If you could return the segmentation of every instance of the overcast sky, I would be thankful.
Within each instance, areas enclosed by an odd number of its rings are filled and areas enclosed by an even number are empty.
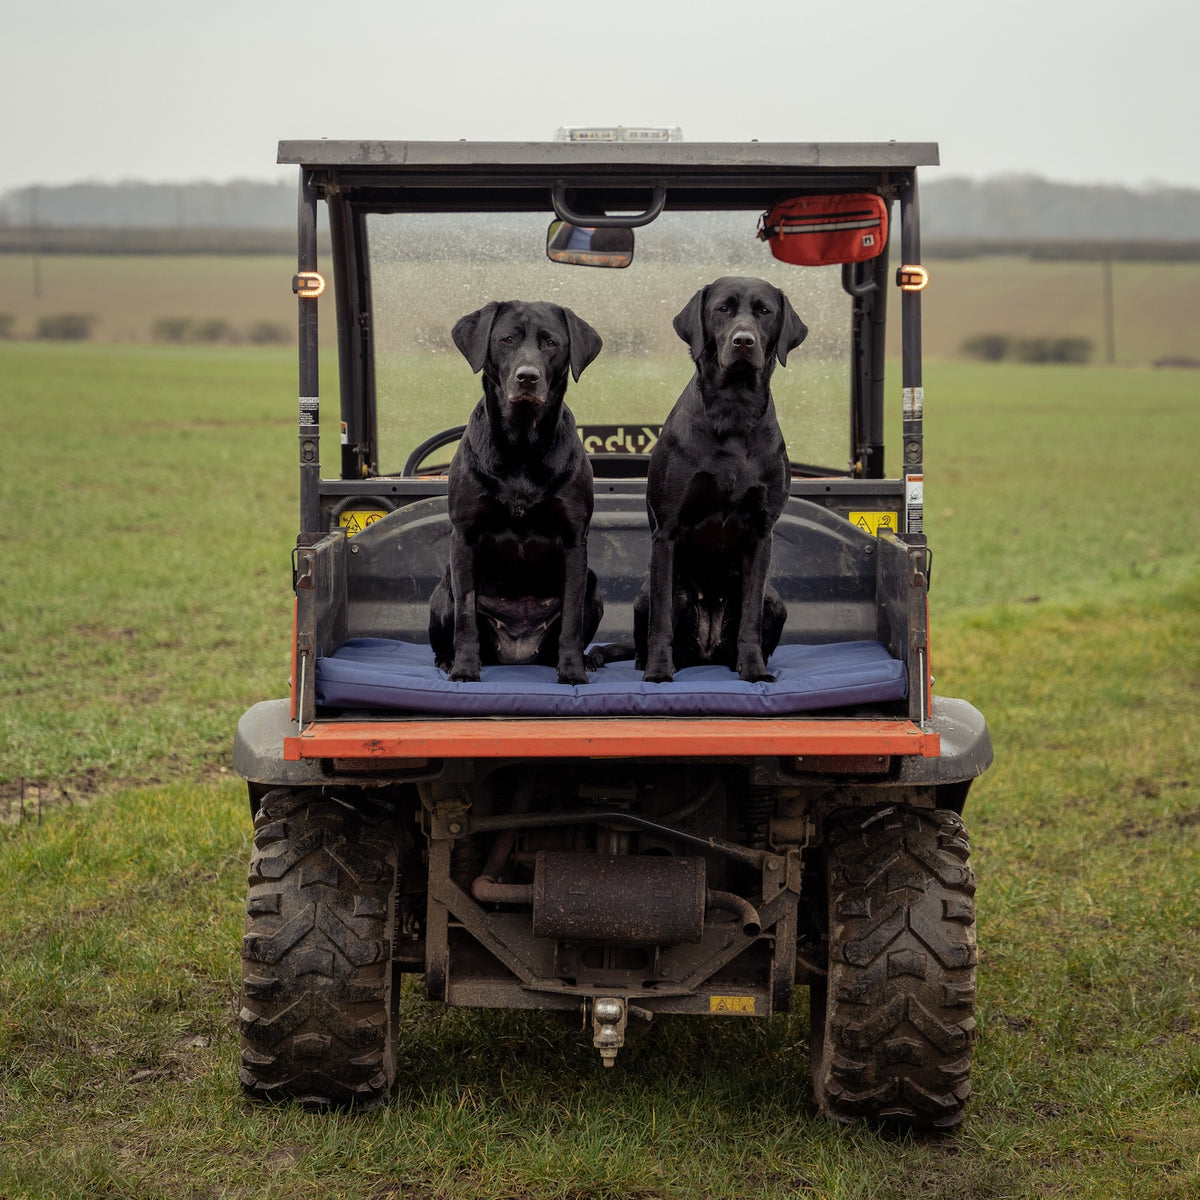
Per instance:
[[[165,0],[48,0],[22,5],[7,0],[0,39],[0,189],[84,181],[290,179],[294,170],[273,165],[279,139],[328,137],[358,140],[545,139],[561,124],[679,124],[687,140],[936,141],[941,145],[941,177],[1030,174],[1067,182],[1200,187],[1200,108],[1195,87],[1200,8],[1193,0],[916,0],[915,4],[827,0],[651,0],[553,4],[519,0],[337,0],[216,0],[184,5]]]

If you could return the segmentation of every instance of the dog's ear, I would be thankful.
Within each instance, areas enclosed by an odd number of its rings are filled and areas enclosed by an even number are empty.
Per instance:
[[[491,330],[499,305],[493,301],[478,310],[459,319],[452,328],[451,335],[454,343],[469,363],[473,371],[477,373],[483,368],[487,358]]]
[[[703,311],[708,290],[707,286],[698,291],[679,314],[674,318],[673,326],[678,336],[690,345],[691,358],[698,362],[703,353],[707,340],[704,328]]]
[[[776,348],[776,355],[780,365],[786,365],[788,353],[800,345],[807,336],[808,329],[794,309],[785,294],[780,290],[779,295],[782,314],[782,325]]]
[[[561,308],[567,325],[569,339],[569,361],[573,380],[577,382],[584,369],[598,356],[602,347],[602,340],[597,331],[568,308]]]

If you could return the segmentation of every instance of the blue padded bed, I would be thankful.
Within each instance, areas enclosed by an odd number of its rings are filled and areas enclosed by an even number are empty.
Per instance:
[[[680,669],[672,683],[646,684],[631,660],[613,663],[593,673],[587,685],[558,685],[554,668],[542,666],[484,666],[479,683],[452,682],[434,663],[430,646],[377,638],[352,638],[316,664],[316,698],[319,705],[346,708],[373,708],[458,716],[688,716],[765,717],[903,699],[907,693],[906,667],[876,641],[861,641],[814,645],[781,645],[767,664],[776,677],[775,683],[745,683],[726,667],[709,666]]]

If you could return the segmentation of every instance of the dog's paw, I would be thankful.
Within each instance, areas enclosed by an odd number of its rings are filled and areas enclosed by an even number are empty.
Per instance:
[[[480,667],[478,662],[474,662],[455,659],[448,672],[450,680],[456,682],[480,682]]]
[[[559,684],[568,685],[585,684],[589,682],[582,657],[577,661],[559,662],[557,669],[557,680]]]
[[[776,682],[776,677],[765,670],[760,672],[754,671],[745,671],[739,672],[739,676],[743,681],[755,683],[759,682],[766,683],[772,683]]]
[[[610,663],[634,659],[635,649],[633,643],[609,643],[593,646],[584,657],[584,663],[587,671],[594,671],[603,667]],[[640,670],[643,664],[637,664]]]
[[[737,670],[740,679],[746,682],[763,682],[772,683],[776,681],[774,676],[768,672],[762,657],[757,654],[753,654],[738,663]]]
[[[762,654],[756,648],[738,657],[736,669],[740,679],[746,682],[775,682],[775,677],[768,671]]]
[[[672,682],[674,678],[674,663],[670,653],[656,653],[652,652],[647,655],[643,677],[644,681],[656,683],[665,682]]]

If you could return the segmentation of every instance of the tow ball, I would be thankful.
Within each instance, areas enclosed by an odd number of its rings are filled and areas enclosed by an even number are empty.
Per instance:
[[[624,1045],[628,1016],[626,1002],[620,998],[605,997],[594,1000],[592,1010],[592,1019],[594,1038],[594,1044],[599,1051],[604,1067],[609,1069],[613,1066],[618,1051]]]
[[[599,1050],[604,1068],[613,1067],[617,1053],[624,1045],[628,1021],[631,1016],[649,1026],[655,1014],[648,1010],[627,1004],[625,1000],[614,997],[599,997],[592,1004],[593,1045]]]

